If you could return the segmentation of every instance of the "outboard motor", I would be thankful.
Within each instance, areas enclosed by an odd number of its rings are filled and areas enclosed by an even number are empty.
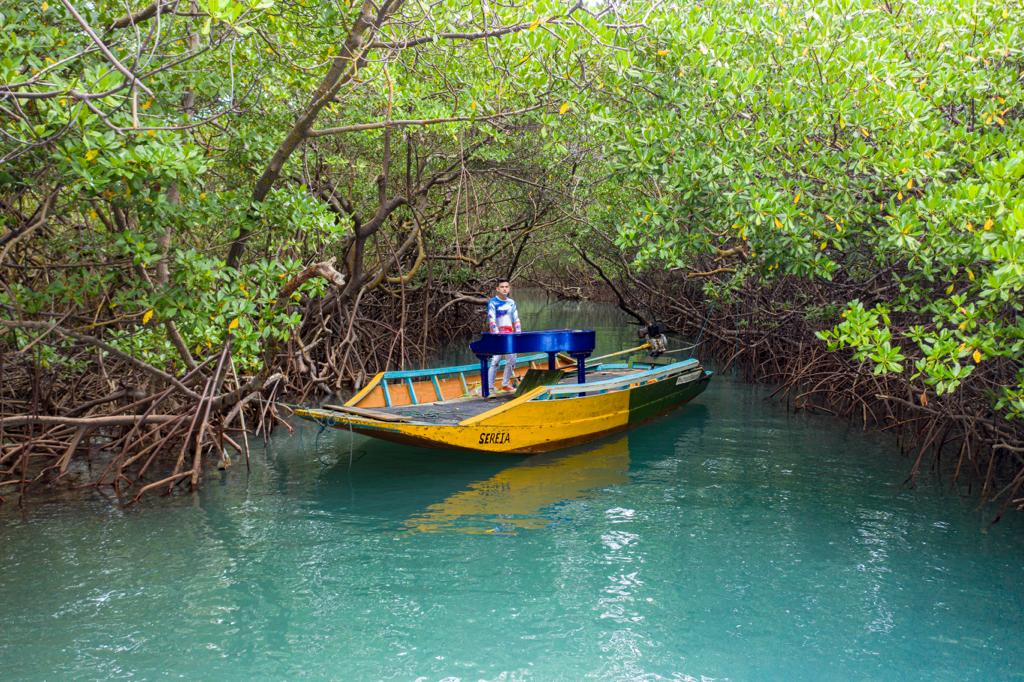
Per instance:
[[[645,339],[650,346],[650,356],[657,357],[667,350],[667,339],[665,335],[665,329],[663,324],[655,321],[645,326],[640,328],[639,333],[640,338]]]

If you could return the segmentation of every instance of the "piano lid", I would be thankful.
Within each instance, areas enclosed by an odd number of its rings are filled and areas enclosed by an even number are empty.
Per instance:
[[[471,350],[478,356],[500,355],[537,352],[555,353],[562,352],[571,354],[588,355],[594,350],[596,343],[596,335],[594,330],[545,330],[503,334],[491,333],[482,333],[481,338],[470,343]]]

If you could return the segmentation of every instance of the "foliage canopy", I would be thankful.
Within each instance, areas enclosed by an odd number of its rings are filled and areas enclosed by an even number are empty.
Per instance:
[[[123,3],[58,1],[0,8],[1,267],[0,318],[69,319],[80,332],[98,329],[120,350],[173,373],[184,370],[231,338],[244,372],[265,370],[267,348],[288,341],[303,319],[299,307],[328,293],[324,279],[308,278],[282,302],[282,286],[313,261],[336,257],[346,281],[340,300],[351,302],[373,287],[443,285],[449,298],[488,268],[556,267],[598,235],[610,236],[635,267],[674,271],[704,280],[707,295],[727,300],[743,287],[787,277],[828,286],[829,301],[801,313],[822,320],[819,337],[831,349],[847,349],[881,373],[904,373],[940,395],[954,391],[972,374],[993,366],[1000,388],[992,404],[1005,417],[1024,418],[1024,331],[1019,294],[1024,287],[1023,10],[1007,2],[873,1],[580,4],[441,2],[425,7],[396,0],[381,4],[294,0],[157,0],[126,15]],[[35,344],[36,334],[12,324],[15,348],[32,348],[38,362],[73,369],[57,344]]]

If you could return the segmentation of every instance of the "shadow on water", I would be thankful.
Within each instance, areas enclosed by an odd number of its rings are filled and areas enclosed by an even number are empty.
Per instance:
[[[348,433],[332,442],[336,461],[322,469],[317,479],[315,504],[323,509],[366,517],[405,517],[401,529],[414,533],[448,532],[513,534],[519,531],[541,529],[555,521],[557,505],[611,487],[629,484],[631,474],[664,457],[666,441],[683,430],[701,434],[710,418],[710,411],[705,405],[691,404],[642,426],[583,445],[550,453],[530,456],[481,454],[418,448],[358,437],[352,440],[352,460],[347,454]]]
[[[478,480],[408,518],[404,524],[411,532],[514,533],[520,530],[531,530],[547,527],[553,520],[543,513],[544,509],[561,502],[582,497],[589,491],[627,483],[630,463],[628,435],[619,435],[591,447],[573,452],[551,453],[528,458],[483,480]]]

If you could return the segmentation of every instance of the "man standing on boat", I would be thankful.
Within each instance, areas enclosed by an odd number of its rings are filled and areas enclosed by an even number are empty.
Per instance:
[[[496,295],[489,300],[487,309],[489,332],[502,334],[522,332],[521,325],[515,301],[509,295],[511,287],[508,279],[500,279],[495,287]],[[493,356],[490,362],[488,377],[489,386],[493,387],[498,364],[504,356],[506,361],[501,388],[502,392],[515,389],[511,384],[517,355],[512,354],[503,356]]]

